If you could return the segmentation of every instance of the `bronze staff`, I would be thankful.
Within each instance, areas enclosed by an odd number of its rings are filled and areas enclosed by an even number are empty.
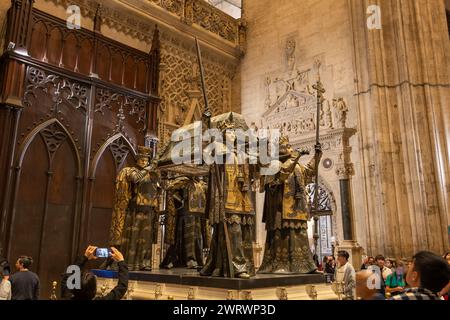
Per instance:
[[[315,184],[313,204],[311,207],[311,214],[314,218],[314,239],[315,253],[318,259],[318,240],[319,236],[318,223],[319,218],[318,213],[318,176],[319,158],[319,154],[321,151],[321,145],[319,139],[320,115],[320,111],[322,107],[323,99],[324,101],[323,95],[325,91],[320,79],[320,74],[319,72],[320,64],[316,67],[318,67],[318,78],[317,83],[313,85],[313,89],[316,90],[317,94],[316,126],[316,133],[315,156]]]
[[[208,99],[206,93],[206,88],[204,76],[204,71],[202,61],[200,48],[199,43],[197,38],[195,38],[199,68],[200,73],[203,96],[205,105],[205,110],[203,114],[208,122],[208,129],[212,128],[211,127],[211,118],[212,114],[209,107]],[[226,220],[224,218],[223,223],[227,252],[228,261],[230,276],[232,278],[234,278],[234,271],[232,263],[231,246],[228,232],[228,228]],[[219,197],[223,202],[223,192],[222,188],[223,186],[219,171],[215,162],[212,165],[213,173],[217,182]]]

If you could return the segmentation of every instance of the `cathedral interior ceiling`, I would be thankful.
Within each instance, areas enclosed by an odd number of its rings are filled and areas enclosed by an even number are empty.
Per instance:
[[[83,15],[93,19],[97,10],[98,5],[101,4],[101,11],[103,23],[109,27],[140,41],[145,41],[150,47],[153,28],[156,23],[160,27],[162,38],[187,44],[193,47],[193,38],[197,37],[202,43],[207,45],[208,50],[207,55],[209,59],[226,63],[237,63],[241,54],[240,44],[241,32],[240,21],[229,16],[205,2],[198,0],[186,0],[182,1],[176,0],[153,0],[149,1],[139,0],[111,0],[106,2],[93,0],[46,0],[62,6],[67,6],[74,4],[79,6]]]
[[[107,2],[92,0],[44,0],[63,7],[73,4],[79,5],[83,16],[93,20],[100,2],[102,24],[113,30],[123,34],[132,41],[144,41],[150,49],[152,41],[152,35],[156,24],[159,28],[161,41],[160,90],[161,102],[158,119],[158,135],[162,143],[169,139],[171,132],[182,124],[191,107],[196,104],[192,96],[199,98],[200,88],[197,58],[194,37],[198,37],[201,47],[205,71],[206,85],[210,106],[215,115],[231,109],[231,83],[243,52],[245,37],[245,27],[241,22],[227,15],[204,1],[198,0],[185,0],[181,1],[163,0],[112,0]],[[202,99],[198,99],[198,105],[203,108]]]

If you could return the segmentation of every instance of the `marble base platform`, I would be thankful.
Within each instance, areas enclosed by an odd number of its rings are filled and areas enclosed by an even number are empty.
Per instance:
[[[311,300],[306,291],[307,285],[314,285],[317,292],[317,300],[323,300],[338,299],[332,291],[330,285],[325,283],[324,277],[321,273],[313,274],[280,275],[264,274],[259,274],[249,279],[209,277],[200,276],[197,271],[188,269],[173,269],[171,270],[156,270],[148,272],[144,271],[130,272],[129,292],[125,295],[127,299],[134,299],[152,300],[156,299],[195,300],[223,300],[227,299],[244,300],[274,300],[279,299],[300,300]],[[93,270],[98,278],[98,286],[100,293],[102,288],[106,293],[116,285],[117,271]]]

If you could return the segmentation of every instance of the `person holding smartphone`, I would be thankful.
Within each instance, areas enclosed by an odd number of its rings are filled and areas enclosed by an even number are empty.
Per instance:
[[[120,300],[125,294],[128,288],[128,284],[129,276],[128,267],[121,252],[115,248],[111,246],[110,256],[118,265],[118,283],[116,287],[112,289],[109,293],[102,297],[96,297],[97,289],[97,284],[96,277],[91,271],[84,271],[81,273],[80,288],[69,289],[67,283],[69,278],[72,274],[66,272],[63,276],[61,283],[61,299],[80,300]],[[74,264],[76,265],[82,270],[87,261],[96,259],[100,257],[107,258],[109,250],[104,250],[105,248],[98,249],[96,246],[88,246],[83,256],[78,258]]]

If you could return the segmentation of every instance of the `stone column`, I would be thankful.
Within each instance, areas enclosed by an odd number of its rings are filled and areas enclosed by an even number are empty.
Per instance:
[[[445,14],[444,1],[348,0],[354,47],[355,93],[357,98],[358,122],[362,171],[365,178],[365,207],[360,209],[366,212],[368,254],[382,253],[394,257],[407,257],[424,248],[440,254],[448,248],[447,230],[450,218],[450,177],[448,135],[450,131],[450,89],[450,45]],[[367,21],[371,18],[381,19],[380,29]],[[368,10],[375,3],[379,9],[372,11]]]
[[[336,173],[339,178],[340,195],[341,211],[343,232],[344,240],[338,245],[337,249],[346,251],[351,255],[349,260],[356,270],[358,270],[362,264],[362,248],[358,243],[354,237],[353,209],[352,204],[352,197],[350,179],[353,174],[353,167],[352,163],[347,163],[337,166]]]
[[[344,240],[353,240],[353,234],[351,210],[350,189],[350,184],[348,178],[343,178],[339,180],[340,192],[341,208],[342,220]]]

